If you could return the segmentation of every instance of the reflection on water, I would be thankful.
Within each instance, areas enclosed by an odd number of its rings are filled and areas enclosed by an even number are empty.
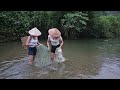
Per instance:
[[[21,47],[21,42],[12,42],[8,43],[0,43],[0,62],[3,61],[7,60],[18,59],[20,57],[24,57],[26,54],[26,50]]]
[[[21,47],[21,43],[19,42],[8,43],[0,44],[0,68],[1,66],[0,78],[13,78],[13,79],[17,78],[34,79],[34,78],[39,79],[58,79],[56,78],[63,79],[61,78],[70,79],[108,79],[120,79],[120,43],[119,39],[83,39],[79,40],[66,40],[64,41],[63,52],[64,55],[67,60],[63,63],[54,63],[53,65],[56,70],[44,69],[43,69],[36,67],[33,64],[32,66],[27,64],[28,63],[27,58],[27,52]],[[5,70],[2,68],[6,66],[11,66]],[[42,41],[40,42],[46,45],[46,41]],[[9,64],[12,63],[11,65],[7,65],[5,64]],[[16,60],[16,63],[13,63],[13,61],[15,62]]]

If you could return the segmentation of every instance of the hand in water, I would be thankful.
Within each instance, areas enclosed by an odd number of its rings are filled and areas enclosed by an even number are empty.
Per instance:
[[[58,52],[62,52],[62,51],[61,47],[56,48],[58,49]]]

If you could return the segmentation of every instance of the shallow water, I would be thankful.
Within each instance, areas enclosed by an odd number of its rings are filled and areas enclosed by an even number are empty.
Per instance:
[[[48,68],[40,68],[36,67],[33,65],[28,65],[28,62],[27,51],[23,49],[22,45],[21,47],[21,42],[15,42],[0,44],[0,79],[120,79],[120,40],[118,39],[83,39],[79,40],[66,40],[64,41],[63,52],[64,56],[67,60],[63,63],[55,63],[51,66]],[[46,41],[40,41],[45,45],[46,45]]]

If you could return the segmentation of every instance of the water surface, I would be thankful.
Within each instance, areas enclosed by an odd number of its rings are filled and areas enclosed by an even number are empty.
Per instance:
[[[65,57],[67,59],[64,63],[58,64],[56,64],[53,66],[57,69],[56,70],[52,70],[39,68],[34,66],[35,65],[28,65],[27,49],[25,51],[21,45],[21,42],[1,43],[0,46],[0,78],[3,79],[47,79],[120,79],[120,40],[118,39],[82,39],[80,40],[64,40],[63,53]],[[44,44],[45,46],[46,44],[46,40],[45,42],[44,40],[40,42]]]

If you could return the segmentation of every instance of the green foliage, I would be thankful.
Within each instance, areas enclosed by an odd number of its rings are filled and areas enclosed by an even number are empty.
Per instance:
[[[43,33],[42,36],[44,38],[48,37],[47,36],[47,33],[48,29],[52,28],[53,27],[60,27],[59,21],[60,23],[61,17],[63,12],[51,11],[1,11],[0,14],[0,39],[5,39],[5,38],[9,40],[9,39],[11,40],[20,39],[21,36],[23,36],[27,35],[26,31],[30,30],[31,28],[36,27]],[[7,36],[6,34],[7,32]]]
[[[83,30],[86,29],[87,23],[87,22],[89,19],[87,14],[80,12],[73,12],[75,13],[71,12],[73,13],[68,13],[64,15],[64,19],[62,19],[62,25],[65,32],[65,34],[67,37],[68,38],[78,38],[75,36]]]
[[[83,12],[77,11],[0,11],[0,42],[3,41],[15,40],[20,39],[20,37],[28,35],[27,31],[34,27],[37,27],[42,33],[41,39],[42,38],[46,39],[48,34],[48,29],[55,27],[59,29],[61,32],[63,37],[69,39],[77,39],[81,37],[81,36],[88,37],[88,36],[93,37],[119,37],[120,35],[120,29],[119,31],[120,25],[120,16],[119,11],[113,12],[115,11],[81,11]]]
[[[100,17],[95,19],[94,31],[94,35],[97,37],[116,37],[120,35],[120,16],[116,16],[110,15],[108,16],[100,16]]]

